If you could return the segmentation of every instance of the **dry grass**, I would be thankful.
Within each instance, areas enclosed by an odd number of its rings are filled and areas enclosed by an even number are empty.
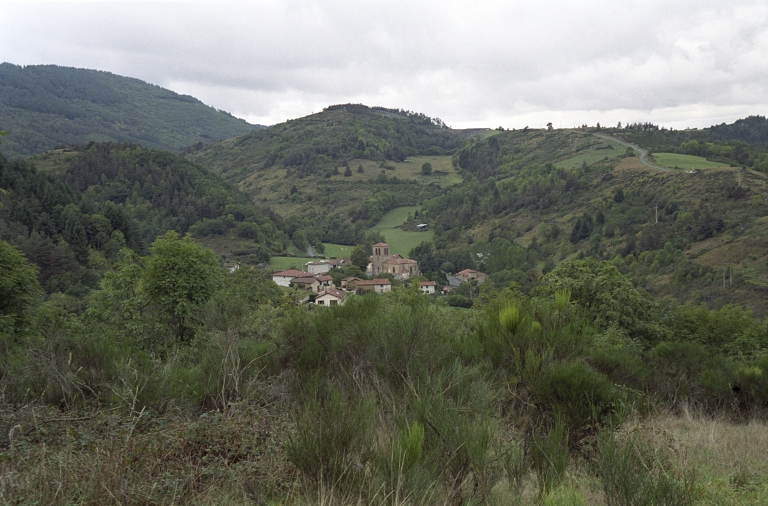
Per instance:
[[[724,419],[698,415],[684,410],[682,415],[662,414],[641,424],[629,424],[628,428],[637,429],[657,447],[668,449],[679,466],[686,466],[694,471],[701,495],[700,504],[725,505],[739,505],[768,504],[768,425],[765,421],[753,419],[747,422],[737,423]]]

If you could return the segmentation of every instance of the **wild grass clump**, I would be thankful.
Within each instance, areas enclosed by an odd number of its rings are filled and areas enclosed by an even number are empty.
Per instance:
[[[599,479],[609,506],[677,505],[682,506],[695,504],[697,497],[695,476],[686,469],[677,469],[667,452],[640,438],[637,433],[623,436],[618,436],[606,430],[598,439],[597,448],[598,452],[594,462],[595,472]]]

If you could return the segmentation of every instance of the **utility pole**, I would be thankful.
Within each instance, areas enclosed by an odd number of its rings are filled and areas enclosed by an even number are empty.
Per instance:
[[[741,179],[740,174],[741,168],[739,168],[738,171],[738,186],[741,187]]]
[[[658,221],[658,203],[655,203],[655,222],[657,225]]]

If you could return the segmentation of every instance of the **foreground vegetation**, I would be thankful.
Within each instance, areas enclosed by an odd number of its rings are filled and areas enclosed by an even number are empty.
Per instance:
[[[768,326],[737,307],[711,311],[703,306],[665,307],[638,291],[612,264],[592,259],[565,263],[549,273],[529,296],[514,287],[483,291],[470,310],[456,311],[411,287],[398,287],[388,295],[353,297],[342,307],[312,310],[299,307],[260,272],[243,269],[229,276],[219,268],[212,252],[172,232],[156,239],[145,258],[126,249],[84,306],[61,294],[40,303],[35,271],[15,248],[2,244],[2,353],[0,357],[0,499],[9,503],[156,504],[184,503],[331,504],[748,504],[766,498],[766,461],[742,441],[764,430],[763,414],[768,402],[766,350]]]

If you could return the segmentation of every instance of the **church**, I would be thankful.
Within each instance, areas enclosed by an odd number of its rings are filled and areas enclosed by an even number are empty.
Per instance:
[[[390,254],[390,248],[388,244],[384,243],[379,243],[372,246],[373,252],[370,258],[371,261],[368,270],[369,274],[373,276],[384,273],[391,274],[397,279],[406,280],[413,276],[419,276],[418,263],[414,260],[404,258],[400,255],[396,254]]]

